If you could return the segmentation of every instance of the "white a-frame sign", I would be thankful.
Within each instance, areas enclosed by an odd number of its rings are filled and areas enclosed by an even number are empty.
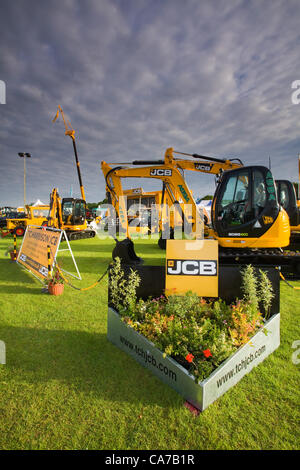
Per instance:
[[[17,262],[23,266],[26,270],[30,272],[41,281],[44,281],[48,276],[52,274],[54,265],[55,265],[58,253],[64,251],[69,251],[71,255],[77,275],[75,275],[65,270],[60,267],[60,270],[80,280],[82,279],[74,256],[68,239],[65,231],[56,228],[35,226],[28,226],[26,230],[20,250],[18,255]],[[59,249],[60,243],[63,237],[67,244],[67,248],[63,249]]]

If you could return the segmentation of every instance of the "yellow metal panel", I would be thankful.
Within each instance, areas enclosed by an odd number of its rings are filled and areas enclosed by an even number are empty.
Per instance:
[[[166,259],[166,295],[181,294],[191,291],[201,296],[210,297],[218,297],[218,242],[215,240],[167,240]]]

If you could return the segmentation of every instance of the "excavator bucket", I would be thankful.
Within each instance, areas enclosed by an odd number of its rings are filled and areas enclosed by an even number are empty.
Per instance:
[[[113,250],[112,255],[113,260],[117,257],[121,258],[120,259],[122,264],[142,264],[143,262],[142,258],[138,257],[135,252],[134,247],[134,243],[128,238],[125,239],[121,241],[116,240],[116,245]]]

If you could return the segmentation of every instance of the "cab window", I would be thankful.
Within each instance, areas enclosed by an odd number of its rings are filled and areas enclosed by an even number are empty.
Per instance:
[[[70,224],[72,223],[73,209],[73,205],[72,201],[66,201],[63,203],[62,210],[62,218],[64,223],[67,224],[69,223]]]
[[[287,185],[285,182],[281,182],[279,186],[279,193],[278,195],[279,203],[285,210],[289,208],[290,201],[289,192]]]
[[[244,170],[231,176],[228,180],[221,200],[220,209],[218,216],[225,226],[230,226],[245,224],[246,211],[247,212],[249,206],[248,199],[249,175],[248,170]]]
[[[77,201],[75,202],[74,219],[74,224],[77,225],[83,224],[85,220],[86,212],[85,203],[82,201]]]
[[[267,201],[267,190],[265,181],[264,176],[260,170],[255,170],[253,173],[253,200],[254,216],[255,218],[261,213],[265,206]]]

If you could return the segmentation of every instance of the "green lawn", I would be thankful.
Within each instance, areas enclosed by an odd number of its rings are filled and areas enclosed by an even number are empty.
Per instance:
[[[299,367],[292,362],[293,342],[300,339],[299,323],[300,303],[300,292],[281,283],[281,347],[199,416],[195,418],[183,405],[183,398],[106,340],[107,297],[107,277],[95,289],[79,292],[66,286],[63,296],[56,297],[41,293],[41,283],[3,255],[10,241],[3,238],[0,242],[0,339],[6,343],[8,364],[0,366],[0,449],[150,449],[172,450],[219,449],[299,449],[298,427],[299,419]],[[75,286],[85,287],[96,281],[105,270],[110,260],[114,241],[95,239],[72,242],[72,246],[83,281],[73,281]],[[135,251],[150,264],[161,264],[163,253],[154,242],[138,242]],[[66,269],[72,266],[64,251],[60,256]],[[300,286],[299,281],[292,284]]]

